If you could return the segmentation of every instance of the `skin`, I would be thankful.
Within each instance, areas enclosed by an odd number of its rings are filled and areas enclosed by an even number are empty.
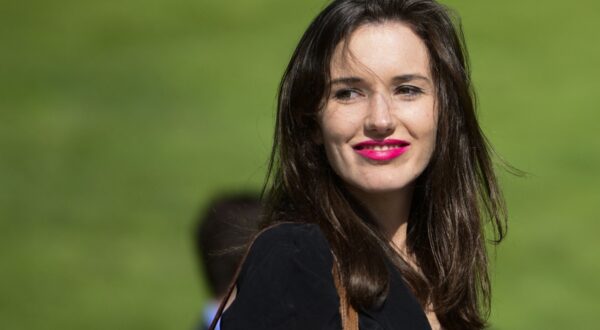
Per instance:
[[[355,30],[347,41],[337,46],[331,62],[331,92],[319,116],[321,133],[317,140],[324,145],[329,163],[346,184],[352,194],[364,203],[393,244],[408,262],[419,268],[406,252],[406,231],[415,180],[423,172],[430,160],[435,146],[437,123],[436,95],[429,67],[429,54],[423,41],[407,26],[398,21],[364,25]],[[359,155],[354,148],[355,144],[368,140],[382,141],[386,139],[396,139],[410,142],[410,147],[405,153],[391,160],[381,161],[372,160]],[[441,328],[434,312],[425,311],[433,329]]]
[[[324,145],[330,165],[345,182],[354,195],[366,204],[391,238],[395,237],[401,225],[405,224],[410,208],[414,183],[430,161],[435,145],[437,117],[435,93],[429,67],[429,57],[427,49],[421,39],[413,33],[411,29],[398,21],[360,26],[350,37],[347,44],[340,43],[335,50],[331,67],[331,92],[320,115],[321,141]],[[362,157],[353,148],[357,143],[369,140],[381,141],[385,139],[403,140],[411,143],[408,151],[398,157],[388,161],[375,161]],[[397,245],[402,247],[405,243],[400,240]]]

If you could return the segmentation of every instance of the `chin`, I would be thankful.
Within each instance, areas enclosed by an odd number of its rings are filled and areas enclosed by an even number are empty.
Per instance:
[[[364,194],[369,194],[376,195],[380,194],[397,193],[412,187],[412,181],[406,181],[402,180],[397,182],[391,182],[388,180],[379,180],[371,182],[355,182],[351,185],[351,189]]]

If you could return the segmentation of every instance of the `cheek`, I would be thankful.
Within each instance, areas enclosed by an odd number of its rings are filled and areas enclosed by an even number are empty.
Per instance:
[[[437,129],[437,111],[431,106],[427,104],[426,106],[416,107],[411,109],[402,115],[402,120],[410,134],[415,139],[426,142],[430,139],[435,140]]]
[[[403,117],[406,129],[407,129],[415,144],[416,150],[418,150],[417,157],[415,160],[423,166],[429,162],[434,152],[436,144],[437,128],[437,111],[430,105],[422,107],[416,108],[412,111],[405,113]]]
[[[351,140],[360,129],[360,121],[350,113],[334,109],[326,109],[322,115],[320,122],[322,143],[331,147],[337,145],[343,144]]]
[[[360,132],[360,120],[353,118],[352,114],[341,110],[326,109],[322,115],[320,122],[322,143],[326,153],[326,157],[330,166],[339,176],[344,177],[345,170],[352,161],[352,153],[351,144],[357,133]]]

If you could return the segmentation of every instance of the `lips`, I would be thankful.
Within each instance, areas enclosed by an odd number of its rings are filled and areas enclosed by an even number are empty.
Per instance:
[[[410,143],[406,141],[393,139],[387,139],[382,141],[372,140],[368,140],[354,145],[353,148],[358,154],[367,159],[378,161],[388,161],[397,158],[406,152],[410,148]]]

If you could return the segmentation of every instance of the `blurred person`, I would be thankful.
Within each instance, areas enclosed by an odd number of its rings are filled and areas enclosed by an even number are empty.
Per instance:
[[[331,2],[313,21],[303,35],[291,59],[280,85],[274,143],[265,191],[265,227],[254,240],[237,277],[217,315],[223,330],[242,329],[484,329],[489,312],[491,288],[488,272],[485,223],[490,223],[494,242],[501,242],[506,229],[505,206],[491,161],[491,149],[478,124],[466,50],[460,28],[445,7],[432,0],[337,0]]]
[[[246,245],[257,231],[261,207],[260,200],[257,195],[249,193],[234,193],[232,194],[225,194],[213,200],[202,213],[200,217],[194,232],[194,238],[195,248],[204,277],[211,294],[210,300],[205,304],[198,330],[207,329],[215,315],[219,305],[233,279],[237,268],[244,254]]]

